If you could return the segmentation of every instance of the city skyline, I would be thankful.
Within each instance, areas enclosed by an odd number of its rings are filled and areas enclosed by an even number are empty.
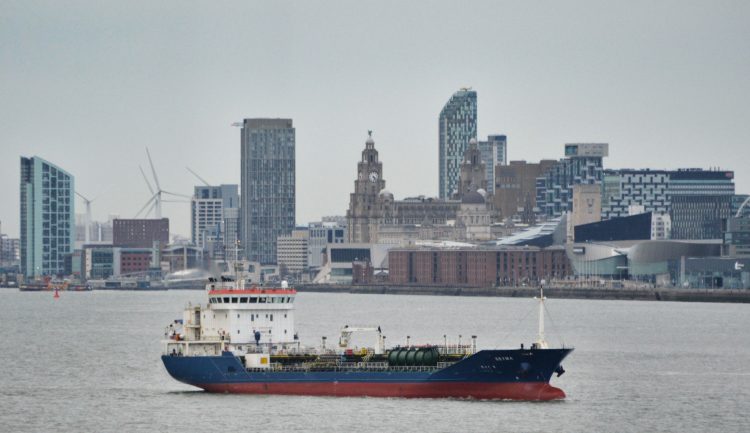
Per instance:
[[[437,116],[445,101],[458,89],[469,85],[479,93],[478,139],[494,133],[508,135],[508,160],[561,159],[564,142],[607,142],[612,147],[604,168],[643,168],[718,167],[736,172],[736,193],[750,193],[750,175],[740,163],[750,158],[750,128],[744,103],[750,94],[745,78],[750,60],[735,54],[746,50],[750,33],[744,26],[750,10],[743,2],[725,10],[704,5],[677,10],[667,5],[588,5],[583,16],[584,1],[569,10],[557,5],[446,5],[429,9],[422,5],[341,7],[336,15],[308,5],[179,10],[162,4],[139,8],[39,6],[32,3],[7,7],[6,25],[0,27],[0,45],[8,55],[0,59],[0,88],[6,102],[1,108],[0,143],[3,164],[0,173],[3,231],[13,237],[19,234],[17,157],[36,155],[61,166],[76,177],[76,186],[83,195],[96,198],[92,206],[94,220],[106,220],[108,213],[131,219],[149,195],[137,167],[146,163],[142,148],[150,147],[162,182],[186,195],[198,184],[184,168],[189,165],[212,184],[240,183],[239,130],[228,125],[249,117],[286,117],[294,119],[297,133],[297,222],[308,222],[345,213],[351,186],[351,165],[358,160],[366,130],[373,128],[389,189],[397,198],[420,194],[437,196]],[[190,204],[164,204],[164,216],[169,217],[176,234],[189,236]],[[432,21],[446,25],[463,11],[476,19],[469,31],[446,35],[424,23]],[[164,30],[142,16],[161,12],[184,20],[184,27],[171,20]],[[399,25],[413,24],[415,37],[405,44]],[[257,60],[237,59],[240,48],[254,52]],[[272,43],[281,32],[290,37],[275,50]],[[203,18],[212,18],[211,39]],[[576,47],[563,55],[556,52],[559,47]],[[466,61],[454,55],[458,47],[466,54]],[[264,21],[282,23],[278,31]],[[680,19],[662,21],[675,12]]]

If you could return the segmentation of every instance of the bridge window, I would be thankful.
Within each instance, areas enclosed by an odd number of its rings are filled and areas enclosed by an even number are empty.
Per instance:
[[[259,297],[259,303],[266,303],[267,299],[266,297]]]
[[[270,317],[270,321],[273,321],[273,314],[271,314]]]
[[[224,303],[230,303],[230,298],[228,297],[224,297],[223,300]]]
[[[240,299],[240,303],[246,303],[248,302],[248,298],[246,297],[241,297]]]
[[[232,303],[238,303],[238,298],[236,297],[232,297],[231,300]]]
[[[256,303],[258,302],[258,298],[256,297],[250,297],[249,299],[250,303]]]

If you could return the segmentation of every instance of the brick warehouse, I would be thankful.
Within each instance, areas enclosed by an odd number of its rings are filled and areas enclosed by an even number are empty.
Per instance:
[[[499,249],[463,248],[448,249],[434,248],[397,248],[389,251],[389,280],[390,284],[447,285],[482,287],[537,283],[542,279],[549,280],[566,277],[572,273],[570,265],[564,249],[559,247],[553,247],[542,249],[535,247],[508,247]]]

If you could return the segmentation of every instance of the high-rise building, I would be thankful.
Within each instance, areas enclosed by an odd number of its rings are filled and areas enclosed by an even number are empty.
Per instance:
[[[64,273],[66,256],[73,252],[75,237],[74,180],[73,176],[60,168],[36,156],[31,158],[20,157],[20,192],[21,272],[28,277],[50,276]]]
[[[244,119],[241,134],[241,245],[246,259],[263,264],[276,264],[276,241],[279,236],[290,234],[295,225],[295,130],[291,119]]]
[[[495,180],[495,165],[507,165],[507,139],[506,135],[489,135],[487,141],[479,141],[478,145],[481,152],[483,162],[485,163],[487,191],[490,195],[494,194]]]
[[[165,246],[169,243],[169,218],[162,218],[160,219],[113,219],[113,244],[115,247],[136,248],[153,248],[156,242],[159,248]]]
[[[672,239],[722,239],[722,221],[731,216],[732,203],[735,194],[734,175],[733,171],[722,171],[695,169],[683,169],[670,173],[669,188],[668,192],[671,202],[670,214],[672,222]]]
[[[608,156],[608,143],[575,143],[565,145],[565,158],[561,160],[537,180],[537,197],[536,202],[542,213],[548,217],[557,217],[568,211],[572,210],[572,189],[575,184],[601,184],[603,177],[603,158]]]
[[[209,257],[219,259],[224,258],[225,246],[225,210],[239,207],[238,185],[221,185],[219,186],[195,186],[193,196],[191,200],[191,242],[198,247],[208,251]]]
[[[465,151],[470,139],[477,137],[477,92],[470,89],[464,88],[454,93],[441,111],[439,118],[439,196],[442,200],[451,198],[458,188],[460,172],[460,167]]]

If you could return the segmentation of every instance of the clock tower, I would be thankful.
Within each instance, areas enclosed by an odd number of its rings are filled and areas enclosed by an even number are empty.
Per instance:
[[[372,243],[377,241],[377,233],[378,223],[383,214],[379,200],[379,194],[385,187],[385,181],[382,176],[382,164],[378,158],[378,152],[375,148],[372,136],[372,131],[368,131],[368,138],[360,160],[357,167],[357,177],[354,183],[354,191],[350,196],[349,208],[347,212],[347,230],[349,242],[360,243]]]

